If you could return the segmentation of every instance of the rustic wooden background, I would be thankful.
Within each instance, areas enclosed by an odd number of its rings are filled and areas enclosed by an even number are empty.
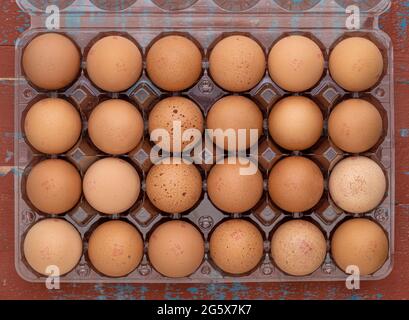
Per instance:
[[[0,5],[0,299],[178,299],[341,299],[409,299],[409,107],[409,1],[394,0],[391,10],[381,19],[382,28],[391,35],[395,46],[396,132],[396,243],[395,268],[387,279],[377,282],[362,283],[359,291],[348,291],[343,283],[296,283],[268,284],[192,284],[142,285],[102,284],[76,285],[63,284],[60,291],[48,291],[43,284],[30,284],[19,278],[14,269],[14,215],[13,164],[14,160],[13,143],[15,132],[13,123],[14,51],[14,43],[21,33],[29,27],[30,22],[28,16],[22,13],[13,0],[1,0]]]

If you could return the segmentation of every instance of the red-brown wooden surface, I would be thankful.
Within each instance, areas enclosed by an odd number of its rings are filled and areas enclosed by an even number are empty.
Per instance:
[[[170,284],[164,285],[156,284],[150,285],[94,284],[78,285],[62,284],[61,290],[47,290],[43,284],[30,284],[19,278],[14,267],[14,211],[13,142],[15,129],[13,123],[13,88],[16,82],[14,78],[14,42],[24,30],[29,27],[30,20],[17,6],[13,0],[0,1],[0,299],[7,299],[332,299],[409,299],[409,53],[409,1],[394,1],[391,10],[381,18],[382,27],[393,39],[395,50],[396,162],[396,249],[394,270],[388,278],[382,281],[361,283],[361,289],[354,291],[347,290],[344,283],[314,283],[252,284]]]

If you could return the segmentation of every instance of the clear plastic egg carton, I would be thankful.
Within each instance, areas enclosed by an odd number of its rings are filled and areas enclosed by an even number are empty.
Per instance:
[[[291,153],[278,147],[268,135],[267,116],[275,102],[288,94],[271,81],[267,71],[263,80],[253,89],[244,94],[257,102],[265,117],[265,129],[259,145],[258,162],[266,182],[263,198],[256,207],[246,214],[227,214],[220,211],[211,203],[206,194],[206,177],[212,165],[198,165],[204,178],[202,197],[198,204],[187,213],[173,217],[159,211],[151,204],[144,191],[146,175],[152,165],[149,155],[152,146],[147,131],[148,114],[155,103],[166,96],[183,95],[195,101],[201,108],[205,116],[215,101],[228,94],[213,82],[208,72],[208,59],[211,49],[222,37],[232,34],[246,34],[260,43],[267,54],[274,43],[283,36],[294,33],[308,36],[319,44],[327,61],[331,50],[340,40],[352,34],[367,37],[374,41],[382,51],[385,62],[384,74],[379,83],[369,91],[361,93],[344,92],[331,78],[327,66],[323,77],[312,90],[299,94],[310,97],[319,104],[327,120],[332,108],[347,97],[360,97],[371,100],[383,115],[385,131],[381,140],[370,152],[363,154],[378,162],[384,170],[388,181],[388,188],[383,201],[375,210],[364,215],[378,222],[387,233],[390,245],[389,257],[384,266],[373,275],[361,277],[365,280],[378,280],[386,277],[392,269],[394,250],[394,125],[393,50],[390,38],[378,28],[378,17],[390,7],[389,0],[367,1],[318,0],[308,1],[266,0],[194,0],[182,1],[160,0],[103,1],[91,0],[49,1],[35,0],[18,0],[20,7],[31,15],[32,26],[16,43],[16,77],[22,79],[16,84],[15,101],[15,124],[17,133],[15,142],[16,164],[19,173],[15,179],[15,251],[16,269],[23,278],[31,282],[44,282],[45,278],[34,272],[25,261],[22,246],[26,232],[38,220],[51,217],[41,213],[29,203],[25,190],[26,177],[33,165],[50,156],[40,154],[30,146],[25,138],[22,124],[27,110],[38,100],[45,97],[61,97],[69,100],[79,109],[83,120],[83,132],[80,140],[72,150],[61,156],[75,165],[83,176],[87,168],[95,161],[108,155],[99,152],[87,136],[87,120],[93,108],[103,99],[117,97],[131,101],[143,114],[145,121],[145,139],[133,152],[121,157],[133,165],[142,177],[142,191],[138,201],[129,211],[114,217],[103,215],[92,208],[83,197],[74,209],[59,217],[72,223],[83,237],[84,253],[76,268],[60,279],[64,282],[178,283],[314,281],[344,281],[347,275],[337,267],[330,254],[330,239],[336,227],[351,216],[340,209],[330,200],[327,184],[329,174],[337,162],[348,156],[331,143],[326,129],[319,143],[307,151]],[[137,42],[145,57],[150,45],[161,36],[174,33],[182,34],[194,40],[201,48],[204,56],[202,77],[193,87],[184,92],[174,93],[163,92],[152,84],[145,71],[139,81],[127,91],[115,94],[103,92],[91,83],[86,74],[85,56],[93,42],[107,34],[121,34]],[[58,2],[61,7],[60,32],[70,37],[81,50],[83,61],[81,74],[72,86],[56,92],[40,91],[25,80],[21,65],[21,57],[27,43],[37,35],[47,31],[45,5]],[[150,265],[146,252],[149,236],[154,228],[168,219],[183,219],[189,221],[201,231],[206,241],[206,254],[203,262],[196,272],[187,278],[173,279],[162,276]],[[267,182],[269,171],[279,159],[295,154],[307,156],[319,165],[326,179],[324,195],[318,205],[308,212],[292,214],[281,211],[272,203],[267,190]],[[145,241],[145,255],[138,268],[124,278],[110,278],[97,273],[87,258],[87,240],[92,230],[107,219],[121,219],[128,221],[140,231]],[[296,277],[285,274],[276,267],[270,256],[270,241],[273,231],[285,220],[303,218],[313,222],[322,230],[328,241],[328,252],[323,266],[309,276]],[[241,217],[252,221],[261,231],[265,240],[265,256],[253,271],[242,276],[228,275],[219,270],[211,260],[209,252],[209,236],[218,224],[225,220]],[[345,28],[345,6],[356,3],[361,9],[361,30],[350,31]]]

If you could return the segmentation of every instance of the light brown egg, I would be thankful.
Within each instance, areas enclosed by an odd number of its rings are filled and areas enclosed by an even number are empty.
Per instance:
[[[286,211],[291,212],[303,212],[312,209],[320,200],[324,191],[324,180],[323,175],[319,167],[310,159],[302,157],[287,157],[276,164],[272,169],[269,178],[268,189],[272,200],[277,206]]]
[[[161,211],[173,214],[182,213],[192,208],[197,203],[201,196],[202,190],[202,178],[200,173],[194,164],[178,163],[172,159],[168,159],[170,164],[164,162],[154,166],[150,170],[147,176],[146,183],[146,189],[147,195],[151,202]]]
[[[82,193],[81,184],[81,177],[77,169],[70,163],[66,161],[58,159],[49,159],[40,162],[34,166],[27,177],[26,186],[26,190],[28,198],[33,205],[39,210],[44,213],[51,214],[61,214],[65,213],[74,207],[79,201]]]
[[[349,157],[339,162],[332,171],[329,181],[329,190],[332,198],[337,206],[349,213],[363,213],[368,212],[376,208],[381,202],[385,195],[387,184],[385,175],[381,167],[374,161],[366,157],[357,156],[359,157]]]
[[[326,255],[327,246],[325,237],[320,229],[312,223],[304,220],[290,220],[279,226],[277,230],[273,234],[271,242],[271,254],[274,262],[282,271],[290,275],[297,276],[305,276],[310,274],[317,270],[323,263]]]
[[[263,114],[257,105],[251,100],[242,96],[227,96],[216,102],[210,110],[207,117],[207,128],[213,130],[221,130],[229,135],[218,141],[216,137],[214,138],[214,142],[220,147],[230,151],[245,150],[258,142],[258,140],[263,132]],[[245,130],[244,136],[246,140],[243,141],[238,130]],[[255,139],[254,143],[251,139],[251,130],[258,130],[254,134]],[[228,130],[234,130],[232,135],[229,134]],[[228,137],[231,137],[231,143],[230,141]]]
[[[74,226],[62,219],[45,219],[38,222],[31,227],[25,236],[23,248],[25,258],[30,266],[37,272],[43,275],[54,275],[52,276],[64,275],[71,271],[78,263],[81,257],[83,248],[81,236]],[[59,268],[56,271],[55,267]]]
[[[142,116],[138,109],[133,105],[125,100],[115,99],[111,99],[103,102],[96,107],[92,112],[89,118],[88,125],[88,132],[91,140],[100,150],[106,153],[116,155],[128,153],[137,147],[143,138],[144,130],[144,124]]]
[[[85,198],[92,207],[101,212],[107,214],[119,214],[125,212],[133,206],[139,197],[140,191],[140,178],[138,173],[132,165],[126,161],[118,158],[104,158],[91,165],[85,174],[83,182],[83,187]]]
[[[374,105],[367,101],[362,99],[349,99],[338,104],[332,112],[329,119],[329,136],[334,144],[344,151],[351,153],[359,153],[367,151],[376,145],[379,141],[383,132],[383,122],[381,114]]]
[[[171,35],[162,38],[155,42],[149,50],[146,59],[148,75],[155,85],[167,91],[182,91],[194,85],[198,80],[202,72],[202,53],[193,41],[183,36],[175,35]]]
[[[210,66],[210,73],[213,79],[219,86],[228,91],[237,92],[242,92],[247,91],[255,87],[262,79],[265,73],[266,67],[266,58],[262,47],[254,40],[246,36],[234,35],[223,39],[217,43],[211,52],[209,60]]]
[[[196,271],[203,261],[205,248],[203,238],[200,232],[193,226],[185,221],[177,220],[172,220],[159,225],[153,232],[149,239],[148,252],[149,259],[152,265],[158,272],[167,277],[176,278],[187,277]]]
[[[300,96],[291,96],[281,100],[273,107],[268,119],[270,135],[277,144],[285,149],[293,151],[301,151],[312,147],[320,138],[323,131],[324,121],[322,112],[315,102],[308,98]]]
[[[138,230],[129,223],[118,220],[112,220],[99,225],[91,234],[88,245],[88,256],[93,267],[99,272],[110,277],[122,277],[127,275],[133,271],[140,263],[143,256],[144,246],[142,238]]]
[[[338,43],[331,53],[329,61],[329,67],[332,78],[343,88],[348,91],[357,92],[366,91],[375,85],[380,79],[382,75],[384,66],[383,57],[381,52],[377,46],[371,41],[365,38],[359,37],[350,37]]]
[[[122,36],[107,36],[97,41],[91,48],[87,56],[87,72],[89,77],[95,85],[104,90],[110,92],[118,92],[125,91],[138,81],[142,72],[142,56],[138,47],[130,40]]]
[[[218,162],[211,170],[208,176],[207,185],[208,196],[215,206],[221,210],[230,213],[243,213],[250,210],[257,205],[263,194],[263,177],[256,165],[241,158],[227,158]]]
[[[357,266],[361,275],[368,275],[372,274],[382,267],[388,258],[389,245],[388,240],[384,231],[378,224],[368,219],[362,218],[348,220],[340,225],[336,230],[333,236],[331,244],[331,249],[332,255],[337,265],[346,273],[348,266]]]
[[[263,256],[264,248],[264,240],[259,230],[251,223],[245,220],[237,219],[233,219],[222,223],[215,229],[210,238],[210,256],[214,263],[222,270],[230,274],[240,275],[251,271],[260,263]]]
[[[46,33],[36,37],[28,44],[23,53],[22,62],[23,71],[28,80],[41,89],[52,90],[57,90],[66,87],[75,81],[80,72],[81,56],[80,52],[71,39],[61,34],[53,33]]]
[[[269,54],[268,61],[269,72],[272,80],[285,90],[293,92],[302,92],[312,88],[318,83],[324,72],[324,56],[319,46],[312,40],[304,36],[296,35],[291,35],[280,40],[274,45]]]
[[[24,132],[29,143],[37,150],[42,153],[49,154],[60,154],[66,152],[74,146],[80,138],[82,127],[82,123],[80,115],[78,111],[72,104],[65,100],[57,98],[46,98],[35,103],[29,110],[26,115],[24,122]]]
[[[204,131],[204,122],[203,115],[199,107],[192,101],[186,98],[176,96],[163,99],[156,104],[149,115],[149,130],[151,137],[155,130],[162,129],[169,134],[169,140],[163,140],[159,139],[158,144],[163,150],[171,152],[181,152],[192,147]],[[197,138],[188,136],[183,139],[183,134],[188,135],[190,129],[196,129],[198,134]],[[174,128],[179,126],[180,124],[180,137],[176,129]]]

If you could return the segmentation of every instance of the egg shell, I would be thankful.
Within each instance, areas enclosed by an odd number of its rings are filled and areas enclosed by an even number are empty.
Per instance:
[[[45,219],[38,222],[31,227],[24,238],[23,250],[25,258],[30,266],[37,272],[43,275],[49,275],[52,271],[54,276],[64,275],[71,271],[78,263],[81,257],[83,248],[80,233],[69,223],[62,219],[56,219]],[[56,274],[57,270],[53,267],[58,267],[58,274]]]
[[[383,73],[384,67],[384,63],[382,54],[378,47],[371,41],[362,37],[352,37],[344,40],[337,44],[330,54],[329,63],[329,67],[332,78],[343,88],[348,91],[357,92],[366,91],[375,85],[380,79]]]
[[[47,159],[36,164],[29,173],[26,182],[26,190],[28,198],[35,208],[46,214],[62,214],[67,212],[73,208],[79,201],[82,193],[81,182],[81,177],[77,169],[70,163],[64,160],[58,159]]]
[[[360,156],[346,158],[339,162],[332,171],[329,180],[329,189],[332,199],[337,206],[349,213],[366,213],[376,208],[381,202],[385,195],[386,191],[387,183],[385,175],[381,167],[374,161],[366,157]]]
[[[116,155],[124,154],[128,153],[137,147],[143,138],[144,130],[144,124],[142,116],[138,109],[133,105],[125,100],[115,99],[110,99],[99,104],[92,112],[89,118],[88,125],[88,132],[91,140],[100,150],[106,153]]]
[[[133,206],[139,197],[141,184],[139,174],[131,164],[124,160],[117,158],[104,158],[91,165],[86,172],[83,181],[83,187],[85,198],[92,207],[100,212],[107,214],[119,214],[125,212]]]
[[[260,171],[253,163],[249,164],[245,159],[231,159],[227,158],[220,161],[212,168],[208,176],[207,183],[207,189],[208,195],[213,204],[219,209],[228,213],[243,213],[250,210],[257,205],[263,194],[263,177]],[[245,174],[248,169],[250,174]]]
[[[315,145],[322,135],[324,123],[323,115],[318,105],[311,99],[301,96],[291,96],[281,100],[274,105],[268,119],[269,131],[272,138],[278,145],[285,149],[293,151],[300,151],[305,150]]]
[[[183,97],[175,96],[173,97],[165,98],[157,103],[149,114],[148,127],[149,125],[149,133],[152,135],[156,129],[164,129],[169,135],[169,141],[162,140],[157,142],[163,150],[170,152],[181,152],[192,146],[196,140],[193,138],[183,142],[183,134],[188,134],[190,129],[196,129],[200,134],[200,138],[204,130],[204,117],[198,105],[189,99]],[[181,135],[179,138],[174,128],[178,123],[176,122],[180,122],[181,130]],[[180,145],[175,146],[175,141]],[[182,139],[180,141],[176,139]]]
[[[199,267],[204,259],[205,247],[203,238],[200,232],[191,224],[181,220],[174,220],[163,223],[154,230],[149,239],[148,252],[149,260],[155,269],[164,276],[174,278],[187,277],[196,271]]]
[[[165,163],[161,163],[152,167],[147,175],[146,184],[146,193],[153,205],[163,212],[174,214],[182,213],[192,208],[200,199],[202,192],[202,178],[200,173],[194,164],[177,163],[171,158],[169,164]]]
[[[304,220],[290,220],[279,226],[273,234],[271,242],[271,255],[274,262],[281,270],[290,275],[297,276],[305,276],[310,274],[317,270],[323,263],[326,255],[327,246],[325,237],[320,229],[312,223]]]
[[[285,90],[292,92],[303,92],[315,86],[323,75],[324,71],[324,57],[320,47],[312,40],[307,37],[298,35],[292,35],[281,39],[272,47],[268,59],[268,66],[270,75],[273,81]]]
[[[144,248],[143,240],[137,229],[130,224],[126,222],[118,220],[112,220],[99,225],[91,234],[88,245],[88,256],[94,268],[101,273],[110,277],[123,277],[135,270],[142,260]]]
[[[245,150],[249,148],[253,145],[251,139],[251,130],[257,130],[257,139],[256,144],[263,131],[263,114],[257,105],[250,99],[243,96],[227,96],[217,101],[210,110],[207,117],[207,129],[216,130],[220,129],[226,132],[231,129],[236,133],[232,136],[234,148],[230,146],[228,137],[226,137],[220,142],[215,138],[215,143],[220,147],[226,150],[234,151],[237,150]],[[239,136],[239,130],[246,130],[246,138],[245,143],[241,143]]]
[[[245,220],[239,219],[232,219],[224,222],[217,227],[212,234],[210,240],[210,255],[213,262],[222,270],[230,274],[239,275],[247,273],[253,270],[260,262],[263,256],[264,248],[264,240],[259,230],[251,223]]]
[[[171,35],[162,38],[156,41],[149,50],[146,58],[147,70],[148,75],[154,84],[165,90],[174,92],[178,91],[182,91],[194,85],[198,80],[202,72],[202,53],[193,41],[183,36],[175,35]]]
[[[389,246],[388,239],[383,229],[376,223],[368,219],[362,218],[355,218],[342,223],[336,230],[332,238],[331,247],[332,255],[337,265],[346,273],[348,266],[357,266],[361,275],[363,276],[372,274],[382,267],[386,261],[388,257]]]
[[[103,90],[110,92],[120,92],[126,90],[136,83],[142,73],[142,56],[140,50],[137,45],[125,37],[121,36],[107,36],[97,41],[88,52],[86,69],[89,77],[94,84]]]
[[[304,212],[313,208],[320,200],[324,191],[324,177],[319,167],[310,159],[303,157],[293,156],[295,157],[288,157],[278,162],[272,169],[269,176],[268,188],[271,199],[277,206],[286,211],[291,212]]]
[[[367,101],[362,99],[349,99],[338,104],[332,112],[329,118],[329,123],[328,127],[329,131],[329,135],[333,143],[342,150],[351,153],[360,153],[368,151],[378,143],[383,133],[383,120],[381,115],[377,108],[374,105]]]
[[[41,153],[50,154],[60,154],[66,152],[74,146],[80,138],[82,127],[81,117],[77,109],[70,103],[64,99],[54,98],[45,98],[35,103],[28,111],[24,120],[24,132],[29,144]]]
[[[209,60],[210,66],[210,73],[213,79],[219,86],[228,91],[237,92],[242,92],[247,91],[255,87],[262,79],[265,74],[266,66],[266,58],[262,47],[254,40],[246,36],[238,35],[233,35],[225,38],[218,42],[211,52]]]
[[[80,52],[71,39],[64,35],[56,33],[45,33],[34,38],[27,46],[24,50],[22,58],[22,65],[24,73],[28,80],[41,89],[52,90],[58,90],[66,87],[76,80],[80,72],[81,56]]]

